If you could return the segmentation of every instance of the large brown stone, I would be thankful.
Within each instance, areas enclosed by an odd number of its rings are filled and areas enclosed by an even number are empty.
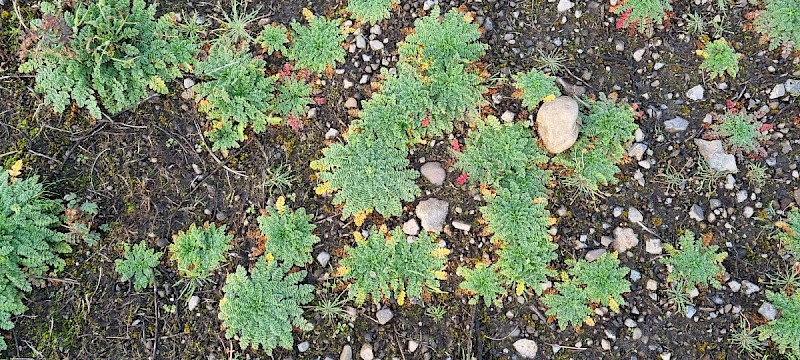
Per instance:
[[[579,112],[578,105],[576,101],[570,97],[562,96],[541,105],[537,114],[536,122],[538,127],[538,133],[548,151],[555,154],[562,152],[568,149],[576,142],[579,132],[579,123],[578,125]]]

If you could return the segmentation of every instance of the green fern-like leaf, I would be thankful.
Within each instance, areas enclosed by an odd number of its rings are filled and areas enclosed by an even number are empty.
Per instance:
[[[323,183],[318,189],[336,191],[333,201],[336,205],[344,203],[342,214],[343,219],[358,213],[368,213],[374,210],[386,217],[402,214],[402,201],[412,201],[421,191],[414,181],[420,174],[415,170],[407,169],[408,163],[405,151],[390,146],[369,135],[356,134],[348,137],[346,144],[336,143],[323,151],[323,158],[312,162],[312,167],[320,172],[320,178]]]
[[[597,259],[591,262],[582,259],[576,262],[568,272],[574,277],[576,283],[584,287],[584,294],[591,302],[595,302],[605,306],[610,306],[618,312],[618,306],[624,303],[623,293],[631,292],[630,282],[625,278],[630,271],[627,267],[621,267],[617,255],[605,253]]]
[[[515,82],[514,85],[518,90],[522,91],[521,97],[523,106],[531,110],[535,109],[542,100],[550,96],[557,97],[561,95],[560,90],[556,87],[554,79],[550,76],[537,69],[531,69],[530,71],[514,75],[513,78]]]
[[[766,298],[779,310],[781,314],[780,318],[770,321],[766,324],[758,326],[756,329],[759,334],[759,339],[762,341],[769,339],[774,343],[780,353],[796,358],[800,358],[800,293],[796,292],[791,295],[766,291]]]
[[[736,113],[728,113],[720,117],[722,122],[711,126],[724,140],[725,146],[734,151],[754,152],[758,150],[760,143],[768,138],[767,135],[759,131],[761,124],[754,119],[753,115],[741,111]]]
[[[592,312],[591,308],[586,303],[586,296],[583,288],[578,287],[573,281],[567,281],[555,283],[554,287],[558,292],[558,294],[547,294],[542,297],[542,303],[549,308],[545,314],[557,318],[560,330],[566,329],[571,325],[576,328],[581,326],[585,320],[591,316]]]
[[[397,4],[400,0],[349,0],[346,8],[356,19],[361,20],[367,23],[376,23],[384,19],[389,18],[391,9],[393,4]]]
[[[289,41],[286,27],[278,24],[274,24],[265,26],[255,41],[270,55],[279,52],[282,54],[287,54],[287,50],[286,45]]]
[[[716,78],[722,76],[726,73],[735,79],[739,69],[738,63],[739,57],[725,39],[717,39],[706,46],[702,53],[704,58],[703,62],[701,63],[700,68],[708,72],[712,78]]]
[[[488,230],[494,234],[492,238],[493,242],[504,242],[508,244],[516,243],[518,239],[525,239],[532,238],[538,241],[548,241],[549,212],[545,208],[546,203],[542,201],[534,202],[534,200],[522,194],[507,194],[509,195],[498,196],[490,199],[488,205],[480,208],[481,213],[488,223]]]
[[[558,258],[556,251],[557,245],[546,238],[527,237],[523,235],[517,237],[516,241],[504,245],[498,252],[499,257],[496,265],[501,275],[511,284],[516,284],[518,293],[526,287],[530,286],[537,294],[541,294],[542,290],[540,284],[546,282],[549,277],[557,275],[555,271],[548,268],[550,263]]]
[[[590,109],[588,114],[581,117],[582,124],[581,131],[584,138],[591,139],[595,149],[605,151],[609,158],[615,163],[619,162],[625,153],[625,145],[634,139],[634,133],[638,126],[635,123],[635,113],[632,107],[626,104],[617,104],[602,97],[598,101],[589,100]]]
[[[459,265],[457,271],[457,275],[461,276],[465,279],[459,284],[459,288],[466,290],[474,294],[469,303],[475,305],[481,298],[486,306],[490,306],[492,303],[499,304],[501,300],[500,296],[504,295],[508,292],[501,285],[502,280],[498,272],[495,265],[486,266],[483,262],[477,262],[473,270]]]
[[[203,279],[208,277],[212,271],[216,269],[225,257],[225,252],[230,249],[230,242],[234,235],[226,235],[226,225],[207,224],[200,228],[196,227],[193,223],[186,232],[182,231],[173,236],[173,243],[169,245],[170,259],[176,261],[180,275],[190,279]]]
[[[291,77],[285,77],[277,84],[277,96],[275,100],[275,114],[282,117],[289,116],[297,118],[304,116],[307,112],[307,106],[313,103],[311,96],[312,88],[309,84],[302,80],[293,76]]]
[[[324,71],[326,67],[335,65],[344,61],[345,51],[341,46],[346,36],[341,32],[339,20],[331,20],[318,16],[313,16],[309,21],[308,25],[304,26],[296,22],[292,22],[291,27],[294,33],[294,42],[290,45],[287,55],[288,59],[296,62],[297,67],[307,69],[315,73],[320,73]]]
[[[773,50],[782,45],[793,47],[794,50],[800,50],[800,0],[764,0],[765,8],[759,14],[755,21],[756,27],[758,31],[769,36],[770,40],[769,49]]]
[[[538,146],[530,130],[521,124],[502,124],[495,118],[490,116],[486,120],[478,121],[476,125],[477,129],[469,132],[464,152],[455,154],[458,161],[454,166],[463,171],[476,181],[491,184],[496,184],[504,176],[512,174],[525,168],[532,163],[543,163],[550,160]]]
[[[224,296],[220,303],[219,319],[223,321],[227,338],[238,337],[242,350],[250,346],[257,350],[261,347],[270,357],[275,348],[291,349],[293,345],[293,326],[308,332],[313,326],[304,319],[302,306],[313,300],[313,286],[299,283],[306,277],[306,271],[289,273],[290,265],[279,265],[274,261],[267,262],[263,257],[257,260],[249,276],[243,267],[238,266],[235,273],[229,274],[223,288]]]
[[[131,248],[129,244],[123,242],[124,259],[119,259],[115,260],[115,269],[121,276],[121,281],[128,281],[132,279],[135,291],[140,291],[153,283],[153,268],[158,265],[164,252],[156,252],[147,246],[145,242],[140,242]]]
[[[800,212],[795,208],[787,213],[787,218],[780,228],[782,230],[778,237],[786,249],[796,258],[800,258]]]
[[[306,213],[304,208],[300,208],[294,211],[284,208],[276,209],[271,207],[266,209],[268,214],[258,217],[259,229],[266,237],[265,252],[271,254],[277,259],[289,265],[304,266],[312,261],[311,253],[313,245],[319,241],[318,237],[311,233],[317,227],[309,222],[313,217]]]
[[[672,7],[669,0],[627,0],[615,8],[613,12],[617,14],[628,14],[621,26],[628,27],[635,24],[639,32],[652,36],[654,30],[654,26],[661,23],[667,15],[667,12],[672,11]]]
[[[400,44],[399,49],[401,60],[414,64],[421,64],[433,67],[443,66],[452,63],[463,62],[470,63],[480,59],[488,46],[477,41],[480,37],[478,25],[472,22],[472,18],[455,10],[448,11],[440,21],[441,12],[438,6],[433,8],[428,16],[416,20],[414,24],[415,28],[414,33],[407,36],[404,43]]]
[[[709,285],[720,290],[722,286],[718,279],[724,273],[725,269],[722,265],[722,261],[728,256],[726,252],[718,253],[719,247],[715,245],[707,246],[697,239],[691,231],[685,231],[679,238],[678,242],[680,249],[674,247],[670,244],[665,244],[665,248],[668,252],[670,256],[659,259],[660,262],[666,265],[671,265],[673,268],[668,277],[668,281],[682,282],[686,284],[687,290],[696,285]]]

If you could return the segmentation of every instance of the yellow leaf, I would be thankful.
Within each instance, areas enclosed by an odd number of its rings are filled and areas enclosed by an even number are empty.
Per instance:
[[[356,214],[353,217],[354,222],[356,226],[362,226],[367,216],[367,211],[361,211]]]
[[[22,160],[18,160],[9,168],[8,173],[11,178],[15,178],[21,175],[21,171],[23,166],[23,162]]]
[[[555,99],[556,98],[555,94],[550,94],[543,98],[543,102],[549,102]]]
[[[439,257],[437,258],[445,257],[451,253],[451,250],[446,248],[440,247],[438,247],[438,248],[432,251],[431,255],[434,257]]]
[[[516,290],[515,292],[517,296],[521,296],[524,292],[526,287],[523,281],[516,284]]]
[[[347,268],[343,266],[339,266],[334,272],[332,276],[335,277],[341,277],[347,274],[350,270]]]
[[[707,52],[704,50],[696,50],[695,54],[704,58],[707,58],[708,56]]]
[[[274,255],[273,257],[272,253],[268,253],[265,255],[265,259],[267,263],[272,263],[270,262],[274,261]]]
[[[316,187],[315,192],[318,195],[322,195],[331,191],[330,185],[329,182],[325,182]]]
[[[311,21],[315,18],[315,16],[312,11],[307,8],[303,8],[302,11],[302,15],[306,20],[310,22]]]
[[[397,301],[398,305],[402,306],[405,302],[406,294],[405,290],[401,290],[397,297]]]
[[[439,280],[446,281],[448,278],[448,276],[446,272],[444,271],[434,271],[433,273],[435,278]]]
[[[620,306],[615,300],[613,297],[609,297],[609,308],[616,313],[620,313]]]
[[[363,235],[359,232],[358,231],[354,231],[352,234],[357,243],[361,243],[365,241],[365,239]]]
[[[474,18],[471,13],[467,13],[463,15],[465,16],[463,17],[465,22],[470,23],[474,20]]]
[[[381,224],[378,229],[379,233],[386,235],[390,232],[389,231],[388,228],[386,224]]]
[[[593,326],[595,325],[595,321],[589,316],[588,316],[584,319],[584,323],[585,323],[589,326]]]
[[[285,198],[284,196],[280,196],[277,200],[275,206],[278,211],[278,212],[283,213],[285,210]]]

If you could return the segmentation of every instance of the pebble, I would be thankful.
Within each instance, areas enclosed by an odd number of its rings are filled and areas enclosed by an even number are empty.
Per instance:
[[[364,360],[372,360],[374,359],[373,348],[372,344],[368,343],[364,343],[359,352],[359,356]]]
[[[742,286],[738,281],[733,280],[727,283],[728,287],[732,290],[730,291],[735,292],[733,293],[739,292]]]
[[[415,211],[416,215],[420,220],[423,230],[435,232],[441,232],[447,216],[449,208],[448,202],[434,198],[432,198],[420,202],[416,207]]]
[[[326,267],[329,262],[331,255],[324,251],[319,253],[316,257],[316,259],[323,268]]]
[[[505,111],[501,116],[501,120],[508,123],[509,122],[513,122],[514,119],[516,115],[514,112],[509,111]]]
[[[303,352],[307,351],[310,347],[310,345],[308,341],[305,341],[297,345],[297,347],[299,352]]]
[[[513,347],[522,358],[529,359],[534,359],[538,352],[538,347],[537,343],[533,340],[529,339],[519,339],[513,343]]]
[[[646,289],[652,291],[656,291],[658,286],[658,284],[655,280],[651,279],[649,279],[646,284]]]
[[[630,277],[631,281],[636,282],[641,279],[641,274],[639,271],[631,269],[630,272]]]
[[[754,208],[750,207],[751,206],[746,206],[743,210],[742,215],[746,218],[750,218],[753,216],[754,212]]]
[[[611,349],[611,343],[606,339],[602,339],[601,342],[601,346],[603,350],[608,351]]]
[[[199,304],[200,300],[201,299],[197,296],[195,295],[191,297],[188,302],[188,310],[191,311],[195,310]]]
[[[744,287],[744,291],[746,295],[750,295],[759,291],[760,291],[760,287],[750,282],[750,281],[745,280],[741,282],[743,287]]]
[[[686,311],[685,316],[690,319],[696,314],[697,310],[695,306],[691,305],[686,307]]]
[[[641,48],[643,49],[637,49],[633,54],[633,58],[636,62],[640,62],[641,61],[646,50],[647,49]]]
[[[777,310],[772,304],[768,302],[764,302],[758,309],[758,313],[762,315],[766,320],[770,321],[776,319],[777,315]]]
[[[786,91],[795,96],[800,95],[800,80],[792,79],[787,79],[787,80],[784,85]]]
[[[690,218],[695,220],[698,221],[703,221],[704,217],[704,213],[703,208],[696,204],[693,204],[689,214]]]
[[[416,219],[412,218],[404,223],[402,227],[403,231],[406,235],[413,236],[414,236],[418,235],[420,228],[420,227]]]
[[[585,256],[585,259],[590,262],[595,260],[607,252],[606,249],[601,248],[588,251]]]
[[[344,107],[349,109],[356,108],[358,105],[358,103],[356,99],[352,97],[349,97],[344,104]]]
[[[727,172],[734,173],[738,172],[738,169],[735,156],[724,151],[722,141],[718,140],[708,141],[700,139],[694,139],[694,142],[698,148],[699,151],[708,164],[711,169],[723,172]]]
[[[348,89],[354,86],[354,83],[348,79],[344,79],[343,81],[343,85],[344,89]]]
[[[686,92],[686,97],[691,100],[697,101],[699,100],[703,100],[704,96],[704,89],[702,85],[698,85],[694,87],[693,87]]]
[[[426,0],[423,4],[423,10],[426,11],[427,11],[433,8],[438,2],[438,0]]]
[[[643,334],[641,329],[637,327],[638,328],[634,328],[632,332],[632,340],[638,340],[642,338]]]
[[[371,40],[369,43],[370,49],[373,51],[378,51],[383,49],[384,47],[384,43],[378,40]]]
[[[349,345],[345,345],[342,349],[341,353],[340,354],[339,360],[352,360],[353,356],[353,352],[351,346]]]
[[[366,40],[363,35],[358,35],[356,38],[356,44],[357,48],[362,49],[366,48]]]
[[[440,162],[425,162],[420,169],[420,173],[432,184],[436,186],[441,186],[446,178],[446,173],[442,166]]]
[[[193,79],[189,78],[184,78],[183,83],[184,88],[187,89],[188,89],[194,86],[195,85],[195,81]]]
[[[643,221],[644,219],[642,213],[637,209],[633,207],[629,207],[628,212],[628,219],[633,223],[639,223]]]
[[[633,144],[628,153],[628,155],[636,159],[637,161],[642,159],[647,150],[647,145],[638,142]]]
[[[687,130],[689,124],[688,120],[681,117],[676,117],[666,121],[664,121],[664,130],[669,133],[674,133],[683,131]]]
[[[617,252],[622,253],[638,245],[639,241],[637,236],[633,230],[629,228],[623,228],[617,227],[614,231],[614,241],[612,245]]]
[[[629,328],[636,328],[637,326],[637,325],[636,321],[630,318],[628,318],[624,321],[624,325]]]
[[[410,353],[414,353],[418,348],[419,347],[419,343],[413,340],[409,340],[408,345],[408,350]]]
[[[325,138],[326,140],[330,140],[335,138],[338,136],[339,132],[337,129],[330,128],[325,134]]]
[[[579,128],[578,120],[579,116],[579,111],[577,102],[571,97],[562,96],[541,105],[537,113],[536,120],[538,127],[537,131],[545,146],[548,151],[554,154],[562,152],[570,148],[578,138]]]
[[[458,220],[454,220],[452,223],[453,227],[459,230],[461,230],[465,232],[469,232],[471,229],[471,224]]]
[[[390,310],[386,308],[379,310],[376,314],[376,318],[379,324],[383,325],[387,323],[393,318],[393,314],[391,310]]]
[[[769,99],[776,99],[782,97],[786,94],[786,89],[784,84],[776,84],[771,91],[769,95]]]
[[[645,245],[646,249],[645,249],[647,253],[657,255],[657,254],[661,254],[663,251],[663,246],[661,240],[660,240],[656,238],[652,238],[647,240]]]

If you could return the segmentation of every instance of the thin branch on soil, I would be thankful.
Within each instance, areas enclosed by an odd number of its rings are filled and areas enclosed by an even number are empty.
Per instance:
[[[106,148],[97,155],[92,163],[90,170],[89,179],[90,177],[90,185],[93,190],[95,188],[94,183],[94,175],[93,177],[94,172],[97,162],[102,155],[103,153],[107,152],[110,148]]]
[[[542,323],[547,324],[547,320],[546,318],[541,312],[535,304],[536,303],[534,300],[534,305],[531,305],[530,307],[535,313],[542,322]]]
[[[19,8],[18,4],[16,0],[13,0],[12,2],[14,10],[17,16],[18,21],[21,27],[25,29],[26,31],[30,31],[30,30],[26,24],[24,23],[23,18],[19,9]]]
[[[21,151],[18,150],[13,150],[15,151],[10,151],[6,153],[2,154],[0,154],[0,159],[2,159],[4,157],[12,155],[17,153]]]
[[[403,348],[400,342],[396,327],[392,326],[394,333],[396,342],[402,358],[402,360],[406,360],[404,354],[404,353],[402,350]]]
[[[28,152],[36,156],[38,156],[49,160],[55,162],[59,164],[62,164],[62,161],[59,160],[51,157],[47,155],[40,153],[30,149],[28,149]]]
[[[153,360],[157,360],[157,356],[159,325],[159,311],[158,304],[157,281],[155,275],[155,270],[151,268],[151,276],[153,283],[153,303],[155,316],[154,325],[154,334],[152,358]]]
[[[576,347],[563,345],[548,343],[545,344],[552,346],[557,346],[563,349],[573,350],[578,351],[582,351],[587,350],[590,348]]]
[[[75,285],[80,285],[80,282],[77,281],[72,279],[62,279],[46,277],[38,277],[38,279],[50,281],[57,282],[65,283]]]
[[[516,326],[514,326],[516,327],[505,336],[501,338],[494,338],[487,336],[485,337],[488,339],[494,341],[501,341],[511,337],[512,334],[520,328]]]
[[[249,178],[249,176],[241,172],[234,170],[230,168],[216,156],[206,142],[202,135],[202,132],[198,124],[195,120],[195,125],[203,145],[206,150],[215,161],[221,166],[229,172],[235,175],[245,178]],[[244,146],[241,147],[244,148]],[[198,185],[199,187],[199,182]]]

